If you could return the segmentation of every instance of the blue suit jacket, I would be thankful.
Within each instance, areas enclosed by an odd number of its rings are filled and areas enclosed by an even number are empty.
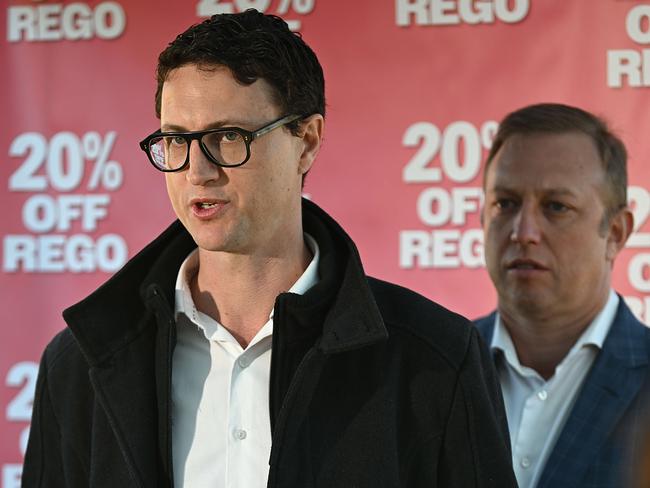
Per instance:
[[[623,486],[633,462],[629,452],[632,434],[647,431],[645,424],[648,417],[644,408],[650,388],[650,370],[648,366],[650,355],[650,329],[637,320],[621,298],[611,329],[579,393],[576,401],[543,469],[537,488],[617,488]],[[493,335],[496,313],[477,320],[475,324],[489,346]]]

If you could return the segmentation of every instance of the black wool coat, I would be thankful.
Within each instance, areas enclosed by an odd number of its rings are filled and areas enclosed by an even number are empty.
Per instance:
[[[335,221],[313,203],[303,201],[303,229],[317,240],[321,253],[318,283],[303,295],[280,293],[275,302],[269,405],[272,437],[268,486],[305,488],[454,487],[516,487],[510,459],[508,432],[502,399],[490,356],[473,326],[465,319],[411,291],[366,276],[353,242]],[[23,487],[69,487],[120,488],[169,487],[173,486],[170,391],[172,355],[175,342],[174,286],[179,266],[196,244],[177,221],[95,292],[63,313],[69,327],[57,335],[46,348],[40,365],[30,437],[24,465]]]

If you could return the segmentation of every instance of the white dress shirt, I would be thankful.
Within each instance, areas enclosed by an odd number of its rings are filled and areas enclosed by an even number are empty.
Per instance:
[[[174,479],[175,486],[189,488],[219,487],[230,488],[261,488],[267,485],[271,444],[269,405],[269,389],[273,318],[273,309],[268,320],[244,350],[227,329],[210,317],[198,311],[193,301],[189,285],[198,268],[198,251],[194,250],[184,261],[178,273],[176,288],[177,343],[173,354],[172,377],[172,440]],[[305,233],[305,240],[314,257],[303,274],[290,289],[290,293],[303,294],[318,281],[319,248],[314,239]]]
[[[491,343],[491,348],[502,352],[497,361],[497,369],[503,393],[511,440],[514,471],[520,488],[532,488],[536,486],[547,459],[555,444],[581,388],[585,378],[605,340],[610,328],[618,306],[619,297],[612,290],[605,306],[583,333],[566,356],[557,367],[553,376],[546,381],[534,370],[521,364],[509,334],[498,314]]]

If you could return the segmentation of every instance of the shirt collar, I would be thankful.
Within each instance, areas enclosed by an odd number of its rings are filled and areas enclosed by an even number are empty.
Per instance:
[[[303,273],[288,291],[295,294],[302,295],[319,281],[318,268],[320,257],[320,252],[318,244],[313,237],[306,233],[304,233],[305,242],[314,256],[308,266]]]
[[[175,309],[176,315],[184,313],[189,317],[194,320],[196,319],[196,309],[191,295],[190,282],[197,271],[199,262],[198,257],[198,248],[195,248],[182,263],[178,273],[175,288]]]
[[[591,346],[601,349],[613,322],[619,303],[619,296],[612,290],[610,290],[608,299],[605,305],[581,335],[569,352],[567,357],[575,353],[584,347]],[[504,325],[498,312],[497,311],[493,336],[491,342],[490,347],[493,352],[499,351],[503,353],[507,362],[517,369],[523,368],[519,362],[517,354],[509,332]]]
[[[605,340],[608,334],[616,314],[619,302],[619,296],[611,289],[607,303],[598,315],[594,319],[590,325],[581,336],[572,349],[576,349],[588,345],[593,345],[600,349],[602,349]]]
[[[191,293],[190,282],[198,270],[199,263],[198,252],[198,247],[189,254],[183,262],[178,272],[175,288],[175,308],[176,318],[180,314],[184,314],[189,318],[203,330],[207,337],[212,337],[215,332],[214,327],[223,327],[215,321],[207,320],[205,315],[198,311],[194,303]],[[311,235],[304,233],[304,239],[313,256],[311,261],[303,273],[288,291],[295,294],[302,295],[319,281],[318,267],[320,258],[320,252],[318,244]],[[269,319],[273,319],[273,308],[269,314]],[[209,325],[205,322],[215,322]]]

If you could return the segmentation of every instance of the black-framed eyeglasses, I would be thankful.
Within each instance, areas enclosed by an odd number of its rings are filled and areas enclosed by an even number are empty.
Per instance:
[[[189,132],[163,132],[159,130],[150,135],[140,142],[140,147],[147,155],[149,160],[156,169],[165,172],[172,172],[179,171],[185,168],[189,162],[189,149],[192,141],[197,140],[202,151],[209,160],[220,167],[239,167],[248,161],[251,155],[250,145],[253,140],[277,128],[298,120],[303,116],[296,115],[288,115],[274,121],[254,131],[250,131],[237,127],[223,127],[201,131]]]

